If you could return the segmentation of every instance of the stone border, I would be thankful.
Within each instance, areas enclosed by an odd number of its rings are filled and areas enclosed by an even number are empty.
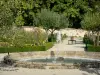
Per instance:
[[[16,62],[14,65],[14,67],[19,67],[28,68],[32,69],[30,68],[35,69],[75,69],[88,68],[100,68],[100,63],[98,62],[93,62],[95,63],[91,62],[85,63],[86,62],[80,63],[72,63],[74,64],[70,63],[71,64],[67,63],[43,63],[29,62]]]
[[[74,57],[78,58],[76,57],[81,58],[86,58],[99,59],[100,61],[100,52],[92,52],[78,51],[40,51],[38,52],[24,52],[14,53],[10,53],[10,54],[14,59],[18,59],[18,60],[23,58],[24,59],[29,59],[34,58],[32,59],[37,58],[44,58],[57,57],[65,57],[63,58],[70,57]]]

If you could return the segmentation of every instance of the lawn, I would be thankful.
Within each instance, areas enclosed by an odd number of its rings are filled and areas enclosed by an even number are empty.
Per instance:
[[[95,46],[88,44],[88,50],[86,51],[95,52],[100,52],[100,46]]]

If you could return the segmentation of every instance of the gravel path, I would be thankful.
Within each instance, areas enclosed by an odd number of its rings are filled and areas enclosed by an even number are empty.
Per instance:
[[[0,70],[0,75],[100,75],[99,71],[100,71],[100,70],[95,70],[93,69],[94,70],[90,69],[81,70],[77,69],[28,69],[24,68],[20,68],[14,71],[12,69],[10,72],[8,68],[8,70],[4,69],[5,70]]]
[[[64,40],[60,43],[57,43],[50,49],[47,51],[84,51],[85,44],[82,43],[82,39],[76,38],[76,44],[71,44],[71,42],[70,40],[68,45],[68,42],[69,38],[68,38]]]

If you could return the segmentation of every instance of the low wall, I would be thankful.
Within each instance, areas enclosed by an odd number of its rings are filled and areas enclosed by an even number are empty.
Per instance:
[[[41,51],[37,52],[24,52],[14,53],[10,53],[11,56],[16,59],[22,59],[27,58],[25,59],[30,58],[44,58],[57,57],[66,57],[64,58],[71,57],[76,57],[85,58],[89,58],[100,59],[100,52],[92,52],[78,51]]]

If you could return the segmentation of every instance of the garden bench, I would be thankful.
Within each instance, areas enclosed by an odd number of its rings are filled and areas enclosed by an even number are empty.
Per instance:
[[[76,44],[76,39],[75,41],[74,36],[71,36],[70,40],[69,39],[68,42],[69,45],[69,41],[73,42],[72,43],[72,44]]]
[[[69,45],[69,41],[73,42],[72,43],[72,44],[76,44],[76,40],[69,40],[68,39],[68,43]]]

